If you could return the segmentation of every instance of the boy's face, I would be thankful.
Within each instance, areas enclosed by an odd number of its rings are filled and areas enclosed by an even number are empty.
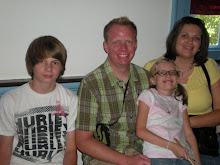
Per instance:
[[[50,58],[52,57],[38,61],[40,62],[38,63],[34,66],[33,71],[34,75],[33,78],[34,83],[39,85],[43,84],[54,85],[56,83],[56,79],[59,77],[62,66],[60,61],[54,58]]]

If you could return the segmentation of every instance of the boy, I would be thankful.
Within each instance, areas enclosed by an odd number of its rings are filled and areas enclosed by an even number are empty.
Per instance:
[[[50,36],[44,36],[36,39],[31,43],[27,51],[26,58],[26,65],[28,73],[32,77],[32,81],[25,84],[4,94],[0,100],[0,159],[1,165],[20,165],[45,164],[50,165],[73,164],[77,164],[77,151],[75,141],[75,121],[77,113],[77,106],[78,98],[75,93],[65,88],[56,82],[57,79],[64,74],[67,55],[66,50],[62,43],[54,37]]]

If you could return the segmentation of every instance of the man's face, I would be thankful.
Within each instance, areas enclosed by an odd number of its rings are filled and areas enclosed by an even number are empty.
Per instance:
[[[134,31],[131,26],[122,25],[114,24],[109,30],[108,35],[108,39],[107,43],[105,40],[104,45],[105,52],[108,53],[108,59],[111,66],[112,67],[120,67],[129,65],[135,54],[135,52],[137,48],[137,42],[135,38],[135,34]]]

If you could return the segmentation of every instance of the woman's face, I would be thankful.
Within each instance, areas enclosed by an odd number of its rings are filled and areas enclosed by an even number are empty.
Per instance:
[[[185,24],[181,30],[177,38],[176,46],[176,50],[179,57],[184,58],[190,58],[194,59],[195,54],[198,52],[201,44],[201,39],[202,31],[200,27],[196,25],[192,24]]]

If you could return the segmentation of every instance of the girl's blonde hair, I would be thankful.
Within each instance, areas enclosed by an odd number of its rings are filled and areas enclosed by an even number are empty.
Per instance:
[[[185,89],[182,85],[178,83],[177,85],[178,86],[173,89],[174,93],[174,97],[177,101],[179,99],[176,99],[180,96],[182,96],[181,100],[178,101],[182,101],[184,105],[185,103],[187,106],[188,102],[188,98],[187,93]],[[178,71],[178,75],[176,76],[179,76],[179,72],[178,69],[175,64],[172,60],[165,58],[163,58],[159,60],[155,63],[153,65],[150,70],[150,73],[151,77],[155,77],[154,76],[157,70],[157,66],[162,63],[167,62],[172,63],[174,66],[176,68],[174,69]],[[156,88],[156,86],[155,85],[151,85],[151,88]]]

